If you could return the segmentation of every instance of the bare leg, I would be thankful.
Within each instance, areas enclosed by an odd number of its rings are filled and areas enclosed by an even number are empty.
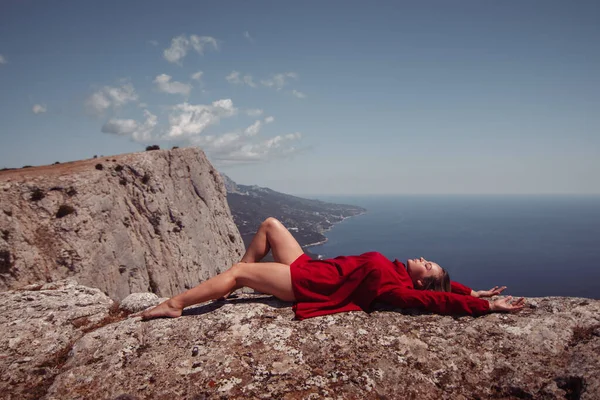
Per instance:
[[[265,257],[271,249],[275,262],[289,265],[301,255],[303,251],[300,245],[289,231],[280,221],[270,216],[269,218],[262,222],[250,245],[241,260],[242,263],[257,263]],[[232,293],[226,293],[220,300],[227,298]],[[244,286],[235,286],[231,292],[239,289]]]
[[[142,313],[142,319],[146,320],[159,317],[179,317],[185,307],[222,297],[236,287],[247,286],[260,292],[273,295],[284,301],[296,301],[293,291],[289,266],[281,263],[238,263],[225,272],[199,284],[195,287],[164,302],[152,309]]]
[[[285,226],[275,218],[269,217],[261,224],[250,245],[240,262],[253,263],[258,262],[264,258],[269,251],[272,251],[275,262],[281,263],[289,265],[298,257],[303,253],[302,248]]]

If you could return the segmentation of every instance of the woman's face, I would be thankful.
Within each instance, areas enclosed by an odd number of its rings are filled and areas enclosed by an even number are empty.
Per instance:
[[[416,259],[409,259],[407,262],[407,271],[412,280],[415,287],[422,287],[424,279],[433,276],[439,276],[442,272],[442,268],[437,264],[421,257]]]

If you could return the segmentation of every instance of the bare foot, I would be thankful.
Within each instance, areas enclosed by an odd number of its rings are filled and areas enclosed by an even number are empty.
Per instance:
[[[183,309],[177,305],[170,299],[166,301],[149,310],[145,311],[141,314],[142,320],[148,320],[156,318],[164,317],[171,318],[176,318],[181,316]]]

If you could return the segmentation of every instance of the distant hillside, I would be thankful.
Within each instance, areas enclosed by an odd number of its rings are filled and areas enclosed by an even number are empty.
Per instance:
[[[327,240],[324,233],[337,223],[346,218],[359,215],[368,211],[361,207],[350,205],[329,203],[318,200],[307,199],[278,192],[267,188],[237,184],[221,172],[227,191],[227,199],[232,215],[246,246],[247,246],[263,220],[270,216],[277,218],[284,224],[303,247],[322,243]]]

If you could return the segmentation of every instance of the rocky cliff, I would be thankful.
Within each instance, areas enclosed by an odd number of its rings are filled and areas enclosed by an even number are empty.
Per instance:
[[[100,291],[66,281],[4,293],[0,311],[0,397],[7,399],[265,399],[574,399],[600,399],[600,301],[578,298],[530,298],[526,309],[515,315],[493,314],[478,318],[466,317],[459,318],[381,309],[370,314],[353,312],[294,322],[290,306],[271,297],[244,294],[235,299],[187,308],[181,318],[141,322],[139,318],[127,318],[123,310],[136,311],[158,302],[157,296],[147,293],[130,295],[119,306]]]
[[[100,289],[112,298],[121,299],[131,293],[149,291],[165,296],[176,294],[227,268],[240,259],[244,250],[243,243],[231,216],[222,179],[199,148],[188,148],[168,151],[153,151],[100,158],[57,165],[0,172],[0,291],[39,281],[48,282],[74,276],[82,284]]]

